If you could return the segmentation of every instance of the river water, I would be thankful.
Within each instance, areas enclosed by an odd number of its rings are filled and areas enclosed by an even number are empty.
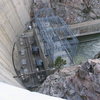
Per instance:
[[[100,50],[100,33],[97,33],[99,34],[86,36],[80,37],[78,38],[80,43],[79,42],[77,54],[75,58],[74,57],[75,64],[79,64],[86,61],[88,59],[90,59],[94,57]],[[92,41],[89,41],[90,40]]]

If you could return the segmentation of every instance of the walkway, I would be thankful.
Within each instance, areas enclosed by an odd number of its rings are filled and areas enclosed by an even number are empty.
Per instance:
[[[71,29],[75,32],[76,36],[82,36],[94,34],[100,33],[100,19],[98,20],[94,20],[80,23],[76,24],[70,25]]]

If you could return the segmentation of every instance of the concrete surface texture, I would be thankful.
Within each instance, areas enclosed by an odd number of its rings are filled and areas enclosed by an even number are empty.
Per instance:
[[[0,94],[1,92],[0,96],[0,100],[65,100],[60,98],[54,97],[53,97],[46,95],[34,92],[31,92],[27,90],[23,89],[13,86],[5,84],[0,82]]]
[[[15,74],[15,72],[13,68],[12,61],[12,49],[14,42],[16,39],[16,35],[17,35],[21,34],[24,30],[25,24],[26,23],[30,20],[29,13],[30,7],[32,0],[0,0],[0,81],[14,85],[18,86],[22,87],[21,86],[13,77]]]

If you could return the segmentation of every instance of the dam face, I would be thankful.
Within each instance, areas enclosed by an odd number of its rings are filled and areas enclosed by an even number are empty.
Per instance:
[[[20,35],[22,32],[23,34],[23,32],[25,28],[25,24],[29,21],[30,21],[29,13],[31,4],[32,4],[32,0],[0,0],[0,81],[13,85],[17,86],[22,87],[19,83],[19,82],[14,79],[13,76],[16,75],[13,67],[12,60],[12,51],[13,45],[16,39],[16,36]]]
[[[25,30],[25,26],[27,22],[30,22],[30,15],[32,18],[30,10],[30,9],[32,10],[32,3],[33,1],[39,3],[41,1],[44,3],[45,3],[49,4],[50,0],[4,0],[0,0],[0,81],[6,83],[20,87],[24,87],[23,86],[19,80],[16,79],[18,78],[12,78],[16,75],[12,61],[12,53],[14,44],[17,39],[17,37],[21,35]],[[90,43],[81,43],[79,46],[78,55],[75,60],[76,60],[76,64],[78,64],[85,59],[87,60],[88,59],[93,58],[94,55],[98,52],[99,52],[100,48],[99,49],[100,45],[99,41],[100,39],[100,35],[99,35],[94,38],[96,38],[98,37],[97,41],[94,41]],[[71,29],[78,29],[78,32],[83,32],[82,34],[84,35],[87,30],[88,34],[89,32],[93,34],[94,31],[98,32],[100,28],[100,20],[93,21],[93,22],[91,21],[78,24],[70,25],[71,27]],[[79,42],[84,42],[84,41],[80,41],[86,39],[84,40],[86,41],[90,38],[88,37],[83,37],[84,39],[80,38],[79,40],[80,40]],[[45,65],[48,64],[48,60],[46,59],[44,59]],[[36,30],[34,30],[33,29],[32,34],[32,36],[34,31],[34,34]],[[90,37],[93,41],[94,36]],[[16,64],[14,65],[17,67],[20,65]],[[80,36],[80,34],[76,34],[76,36]],[[44,58],[44,55],[40,54],[42,55],[42,58]],[[33,10],[35,11],[35,9],[33,6]],[[37,44],[39,44],[38,41],[37,39]],[[14,61],[17,62],[17,59]],[[35,15],[34,11],[33,14],[34,15]],[[31,20],[32,21],[34,19],[31,19]],[[35,29],[37,27],[33,28]],[[94,49],[97,48],[97,50]],[[37,11],[37,8],[36,9]]]

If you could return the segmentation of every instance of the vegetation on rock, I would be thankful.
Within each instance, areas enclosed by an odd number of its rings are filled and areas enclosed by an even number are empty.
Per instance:
[[[66,64],[66,60],[62,59],[61,56],[58,56],[55,61],[55,65],[54,63],[55,68],[59,70],[62,66]]]

